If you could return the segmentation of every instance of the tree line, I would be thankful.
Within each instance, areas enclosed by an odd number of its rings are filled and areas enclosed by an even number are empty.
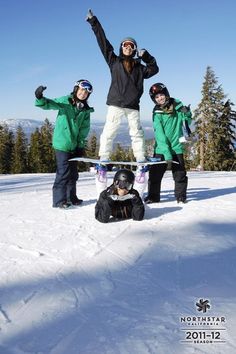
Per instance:
[[[223,170],[236,170],[236,166],[235,159],[236,155],[235,150],[236,113],[233,109],[234,104],[230,100],[226,100],[226,96],[214,72],[211,67],[207,67],[202,88],[202,98],[193,115],[193,138],[191,143],[186,144],[185,156],[188,169],[194,168],[199,165],[202,170],[220,171]],[[0,125],[0,174],[41,173],[50,173],[55,172],[56,168],[55,155],[52,146],[52,141],[53,127],[47,118],[41,128],[38,128],[31,134],[29,142],[21,126],[18,126],[15,134],[11,131],[7,125]],[[120,144],[116,144],[114,151],[111,157],[112,160],[125,161],[135,161],[131,147],[124,147]],[[95,133],[91,132],[86,147],[86,156],[92,158],[98,158],[99,140]],[[152,156],[154,141],[153,139],[146,141],[147,156]],[[88,164],[79,163],[79,170],[84,171],[88,169]]]

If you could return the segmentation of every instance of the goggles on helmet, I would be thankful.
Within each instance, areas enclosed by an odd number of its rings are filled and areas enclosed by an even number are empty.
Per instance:
[[[124,41],[122,44],[122,48],[128,48],[126,47],[130,46],[132,50],[136,50],[136,45],[131,41]]]
[[[133,186],[134,185],[126,181],[119,180],[115,182],[116,187],[120,189],[127,189],[125,190],[130,191],[132,188]]]
[[[155,84],[151,87],[150,92],[153,94],[161,93],[166,87],[164,84],[161,84],[157,85]]]
[[[88,93],[92,93],[93,92],[93,88],[90,82],[86,80],[82,80],[84,81],[77,81],[75,84],[75,86],[77,86],[86,90],[87,90]]]

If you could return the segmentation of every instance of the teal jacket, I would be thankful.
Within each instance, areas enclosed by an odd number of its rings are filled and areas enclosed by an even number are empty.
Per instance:
[[[94,111],[94,109],[89,107],[85,109],[79,109],[73,105],[72,105],[71,101],[72,95],[68,95],[59,98],[53,99],[49,99],[45,97],[41,99],[36,99],[35,106],[39,107],[45,110],[58,110],[56,122],[53,135],[53,145],[54,149],[55,149],[67,152],[73,152],[79,147],[83,148],[90,129],[90,113]]]
[[[172,98],[173,106],[174,108],[173,113],[168,113],[163,110],[159,109],[158,110],[158,106],[154,107],[153,114],[153,123],[155,139],[154,153],[159,154],[163,154],[166,160],[172,160],[173,154],[180,154],[184,152],[184,144],[179,142],[179,138],[183,136],[183,124],[186,119],[188,124],[191,125],[191,119],[192,115],[190,111],[186,113],[180,112],[183,105],[181,101]]]

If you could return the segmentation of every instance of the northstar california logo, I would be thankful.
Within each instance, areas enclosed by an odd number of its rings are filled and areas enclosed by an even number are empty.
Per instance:
[[[205,300],[201,299],[196,303],[197,309],[199,311],[203,311],[201,312],[206,313],[207,309],[210,309],[211,305],[210,307],[209,300]]]

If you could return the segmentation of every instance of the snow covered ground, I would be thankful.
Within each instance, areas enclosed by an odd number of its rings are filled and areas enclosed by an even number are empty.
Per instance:
[[[51,208],[51,190],[54,174],[16,175],[0,175],[0,223],[1,227],[0,244],[0,354],[135,354],[236,353],[236,172],[189,172],[188,204],[177,206],[173,194],[173,182],[170,172],[166,172],[163,182],[162,203],[147,206],[145,220],[138,222],[130,220],[101,224],[94,219],[94,208],[96,197],[94,178],[91,173],[81,173],[78,185],[78,196],[84,199],[83,205],[69,210],[60,210]],[[202,300],[207,301],[211,307],[204,312],[195,304]]]

